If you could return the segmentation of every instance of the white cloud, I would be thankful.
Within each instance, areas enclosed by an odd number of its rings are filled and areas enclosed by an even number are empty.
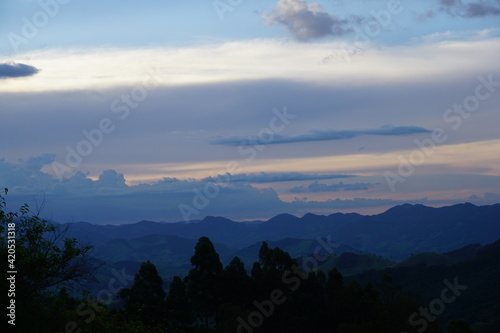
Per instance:
[[[153,75],[161,85],[169,87],[190,84],[204,84],[246,80],[280,79],[296,81],[335,84],[344,84],[361,81],[367,84],[380,84],[381,82],[423,80],[431,76],[446,76],[473,71],[474,73],[495,69],[500,51],[499,39],[492,38],[484,40],[425,43],[408,46],[389,47],[381,49],[363,47],[362,55],[353,56],[350,65],[343,61],[323,63],[322,59],[333,53],[344,50],[346,43],[302,43],[267,40],[254,40],[196,47],[135,49],[85,49],[63,50],[57,49],[38,51],[20,55],[20,59],[28,56],[33,64],[42,71],[38,75],[24,79],[20,82],[13,81],[0,87],[0,92],[30,92],[84,90],[99,90],[117,87],[135,87]],[[349,47],[360,47],[355,42]],[[478,53],[482,60],[477,62]]]

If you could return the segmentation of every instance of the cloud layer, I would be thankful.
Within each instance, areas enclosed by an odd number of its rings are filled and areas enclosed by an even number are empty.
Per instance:
[[[220,182],[225,179],[229,179],[233,182],[262,183],[286,182],[295,181],[320,180],[331,179],[345,178],[356,177],[353,175],[329,174],[310,174],[295,172],[283,172],[277,173],[259,172],[261,173],[242,174],[230,175],[232,174],[219,175],[212,177],[208,177],[203,179],[204,181],[211,182]]]
[[[262,144],[282,144],[302,142],[328,141],[335,140],[343,140],[350,139],[364,135],[391,136],[406,136],[415,134],[430,133],[430,130],[416,126],[398,126],[386,125],[379,128],[359,130],[336,130],[332,129],[324,130],[311,130],[307,133],[299,135],[289,136],[274,135],[270,138],[263,140],[256,136],[249,136],[245,137],[241,136],[223,137],[219,137],[213,138],[210,142],[216,145],[241,146],[250,146]]]
[[[51,153],[12,163],[0,159],[0,188],[8,187],[10,191],[7,198],[9,209],[16,210],[25,202],[35,209],[43,205],[42,215],[60,222],[83,221],[95,223],[130,223],[146,219],[160,221],[180,221],[184,219],[200,219],[208,215],[220,215],[235,219],[248,218],[267,218],[283,212],[298,213],[320,208],[327,209],[353,207],[358,203],[374,207],[396,204],[398,201],[365,199],[361,200],[336,200],[334,204],[330,201],[323,203],[313,201],[309,202],[301,200],[289,203],[281,200],[276,192],[270,188],[258,189],[250,185],[251,182],[292,181],[311,179],[325,179],[347,177],[342,175],[327,175],[292,173],[274,174],[245,174],[225,175],[218,177],[219,181],[215,184],[213,179],[189,179],[165,178],[152,184],[126,185],[124,175],[113,170],[106,170],[95,180],[91,179],[85,174],[78,171],[73,176],[59,180],[41,171],[44,165],[50,164],[55,157]]]
[[[362,54],[351,56],[351,64],[339,58],[326,64],[321,60],[339,52],[348,52],[354,45],[338,42],[305,43],[258,39],[218,44],[200,45],[176,49],[171,47],[132,49],[113,49],[105,48],[65,50],[53,49],[21,55],[28,58],[43,70],[36,76],[0,86],[0,92],[99,90],[122,87],[130,90],[143,84],[176,87],[192,85],[211,85],[226,82],[255,82],[269,79],[343,86],[353,83],[380,86],[389,82],[406,82],[417,80],[429,82],[429,78],[445,78],[468,72],[476,76],[478,72],[491,71],[491,65],[497,62],[500,49],[498,38],[477,38],[472,41],[458,41],[414,44],[405,46],[380,49],[373,47],[362,47]],[[93,65],[81,67],[82,62]],[[476,61],[479,53],[482,61]]]
[[[306,186],[300,186],[294,187],[290,189],[290,193],[303,193],[326,192],[353,191],[364,191],[374,187],[380,184],[375,183],[356,183],[348,184],[341,182],[330,184],[318,183],[320,182],[316,181]]]
[[[127,185],[123,174],[111,169],[105,170],[95,179],[89,178],[88,174],[78,171],[72,176],[61,181],[43,172],[42,168],[54,160],[53,154],[44,154],[14,163],[0,159],[0,188],[9,187],[7,201],[9,210],[17,211],[22,204],[27,203],[36,211],[43,206],[42,216],[58,222],[71,222],[84,221],[101,224],[133,223],[142,220],[167,221],[172,222],[187,219],[201,219],[207,216],[223,216],[234,219],[252,219],[269,218],[284,212],[299,215],[311,212],[327,214],[339,211],[355,211],[361,209],[374,209],[379,212],[395,205],[407,202],[440,205],[459,202],[462,200],[439,200],[422,197],[414,199],[398,195],[396,199],[371,197],[365,191],[367,197],[341,197],[340,194],[357,191],[376,190],[381,187],[379,183],[367,182],[323,184],[317,181],[307,185],[294,187],[288,192],[313,195],[318,194],[318,199],[296,198],[285,202],[273,188],[256,188],[252,183],[283,182],[284,187],[290,186],[284,181],[297,182],[306,180],[346,178],[346,175],[302,173],[267,173],[223,175],[217,178],[217,183],[213,178],[197,179],[166,178],[149,184]],[[498,194],[485,194],[483,198],[477,195],[469,197],[470,201],[479,204],[492,203],[498,201]],[[421,177],[408,180],[408,186],[414,188],[422,185],[426,180]],[[445,182],[457,185],[457,179],[464,181],[470,178],[462,175],[454,178],[450,175]],[[500,177],[484,177],[483,181],[493,185],[500,184]],[[336,196],[320,197],[329,192],[335,192]]]

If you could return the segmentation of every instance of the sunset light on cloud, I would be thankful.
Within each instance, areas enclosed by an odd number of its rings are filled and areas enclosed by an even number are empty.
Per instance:
[[[137,218],[167,221],[183,220],[179,205],[192,202],[194,193],[209,184],[218,184],[219,194],[193,219],[212,214],[239,219],[270,217],[277,212],[302,213],[308,209],[322,212],[351,211],[375,212],[406,200],[437,206],[459,202],[492,203],[500,201],[500,131],[500,27],[497,12],[486,6],[481,9],[441,1],[401,2],[399,6],[383,1],[352,1],[341,6],[330,1],[269,1],[245,2],[224,13],[214,9],[210,1],[175,4],[152,0],[148,4],[73,0],[50,12],[36,2],[11,1],[0,4],[1,17],[9,16],[0,28],[0,187],[10,187],[15,203],[46,198],[47,213],[64,222],[72,217],[71,208],[94,204],[97,196],[106,195],[112,208],[122,207],[135,198],[142,210],[130,214],[125,207],[120,216],[109,216],[101,208],[77,218],[97,223],[131,223]],[[32,20],[35,14],[47,12],[48,24]],[[91,25],[75,13],[89,13]],[[57,212],[54,207],[64,202],[67,207]],[[243,199],[231,201],[237,193]],[[241,209],[245,199],[250,207]],[[300,209],[289,203],[300,202]]]

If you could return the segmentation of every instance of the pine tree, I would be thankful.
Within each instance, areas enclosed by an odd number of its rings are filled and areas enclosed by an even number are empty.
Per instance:
[[[198,318],[201,319],[206,328],[217,326],[218,318],[218,310],[221,303],[221,293],[222,285],[221,281],[222,265],[219,256],[209,238],[205,237],[201,237],[198,241],[195,247],[195,252],[190,261],[193,266],[185,280],[188,295],[193,305],[193,309]]]
[[[165,308],[165,293],[162,286],[163,282],[162,278],[159,276],[155,265],[149,261],[141,264],[139,272],[135,275],[134,282],[131,288],[127,288],[120,290],[118,294],[124,303],[126,313],[135,317],[148,325],[154,326],[165,320],[166,309]]]
[[[228,265],[224,269],[222,273],[222,282],[224,286],[222,290],[222,297],[224,303],[245,303],[250,300],[250,278],[248,275],[243,262],[241,261],[239,257],[234,257]]]

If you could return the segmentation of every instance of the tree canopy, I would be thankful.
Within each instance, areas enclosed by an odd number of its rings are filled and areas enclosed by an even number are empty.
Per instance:
[[[0,234],[5,235],[15,235],[15,241],[8,241],[13,238],[4,237],[0,238],[0,246],[3,260],[7,260],[9,252],[11,260],[9,264],[9,271],[16,271],[15,278],[15,302],[18,306],[16,313],[16,326],[26,332],[46,331],[50,321],[47,314],[51,303],[46,301],[57,296],[63,287],[74,288],[81,283],[94,279],[94,272],[97,266],[91,254],[92,247],[88,245],[79,245],[76,239],[65,237],[67,229],[59,227],[47,220],[40,218],[38,214],[32,214],[28,205],[23,205],[18,212],[6,212],[6,199],[0,194]],[[42,328],[32,328],[33,320],[38,320]],[[1,283],[7,288],[6,278]]]

